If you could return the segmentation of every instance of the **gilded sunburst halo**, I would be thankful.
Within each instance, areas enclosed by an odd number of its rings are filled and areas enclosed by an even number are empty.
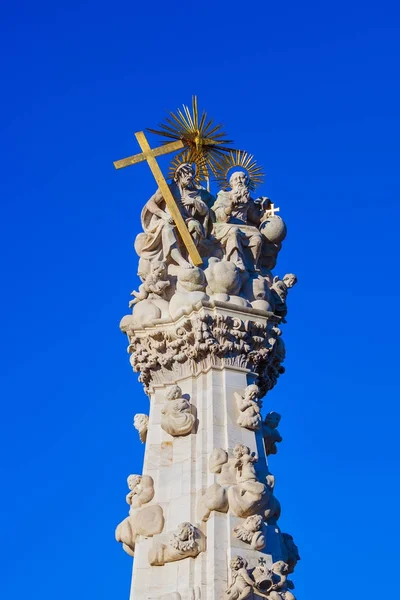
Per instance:
[[[213,120],[209,117],[204,109],[199,115],[197,96],[193,96],[191,110],[186,104],[175,112],[171,112],[159,126],[159,129],[147,129],[152,133],[168,139],[165,143],[171,140],[182,140],[185,146],[184,150],[176,155],[171,165],[170,174],[183,162],[193,162],[196,166],[196,180],[209,180],[211,174],[216,172],[220,164],[227,155],[235,150],[230,145],[234,143],[226,137],[222,124],[215,124]]]
[[[220,188],[225,190],[229,188],[229,179],[232,170],[236,168],[244,171],[247,175],[250,189],[255,190],[264,180],[265,174],[262,167],[258,165],[253,155],[241,150],[234,151],[231,151],[226,155],[222,159],[214,172],[214,178]]]

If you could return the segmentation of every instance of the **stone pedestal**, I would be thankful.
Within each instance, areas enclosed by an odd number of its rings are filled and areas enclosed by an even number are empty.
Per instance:
[[[240,571],[231,570],[231,560],[241,556],[246,562],[245,569],[251,580],[264,579],[259,573],[265,571],[266,586],[251,586],[248,591],[267,598],[294,598],[285,586],[277,587],[276,597],[267,595],[273,580],[279,584],[283,576],[269,571],[280,561],[289,562],[287,546],[278,526],[279,504],[273,491],[274,481],[268,467],[264,437],[269,444],[268,431],[261,422],[249,429],[237,423],[241,413],[237,404],[250,384],[256,384],[260,391],[254,405],[260,406],[260,397],[273,387],[283,369],[284,347],[278,326],[279,319],[271,313],[218,302],[203,302],[175,320],[160,319],[138,330],[128,316],[122,320],[122,328],[128,335],[132,367],[138,372],[150,399],[149,417],[143,471],[142,475],[152,478],[154,493],[150,500],[139,486],[134,498],[138,498],[139,507],[131,508],[134,543],[128,551],[135,556],[131,592],[132,600],[152,600],[168,596],[169,600],[222,600],[225,596],[237,600],[238,589],[228,587],[233,583],[240,588]],[[178,419],[191,423],[189,413],[194,417],[191,432],[184,435],[172,435],[165,430],[165,407],[172,388],[177,385],[182,389],[176,395],[191,404],[176,413]],[[157,505],[162,509],[164,520],[162,531],[153,534],[151,518],[148,524],[145,512],[139,528],[134,514]],[[191,524],[194,542],[189,550],[174,547],[170,542],[184,523]],[[253,539],[250,533],[246,542],[238,538],[234,528],[241,528],[249,515],[260,515],[262,522]],[[242,460],[234,456],[239,443],[251,450]],[[243,460],[252,454],[256,457],[246,466]],[[265,402],[266,413],[272,408]]]

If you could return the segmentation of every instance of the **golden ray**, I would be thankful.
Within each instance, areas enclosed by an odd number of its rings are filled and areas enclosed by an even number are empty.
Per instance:
[[[224,156],[213,171],[214,177],[220,188],[225,189],[229,188],[229,171],[236,167],[245,171],[248,177],[250,190],[253,190],[264,181],[265,174],[261,166],[258,165],[253,155],[238,149],[237,151],[232,151],[227,155]]]
[[[193,95],[191,111],[188,106],[184,105],[175,112],[170,112],[163,123],[159,124],[160,130],[148,129],[151,133],[175,140],[181,140],[186,148],[188,162],[195,162],[197,169],[196,179],[209,179],[211,174],[216,170],[223,157],[234,150],[226,145],[234,143],[227,138],[221,124],[215,124],[212,119],[208,118],[207,113],[203,110],[199,119],[197,97]],[[179,153],[173,161],[175,166],[180,158],[183,163],[183,153]]]

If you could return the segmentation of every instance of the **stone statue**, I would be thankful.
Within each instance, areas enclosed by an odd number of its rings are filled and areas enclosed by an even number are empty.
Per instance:
[[[249,181],[247,174],[239,171],[233,173],[229,179],[230,191],[220,191],[212,208],[216,218],[213,230],[214,236],[221,244],[224,250],[226,260],[234,262],[240,271],[248,270],[252,271],[257,270],[263,241],[262,235],[258,228],[261,216],[260,208],[250,196]]]
[[[252,549],[260,551],[266,546],[265,534],[262,532],[263,520],[262,516],[258,515],[249,516],[241,525],[236,526],[233,530],[235,537],[250,545]]]
[[[288,565],[283,561],[278,561],[273,564],[271,569],[272,581],[272,586],[271,586],[267,597],[271,600],[296,600],[294,595],[289,590],[294,588],[294,584],[287,579],[288,569]]]
[[[233,515],[244,518],[261,513],[268,524],[275,525],[280,515],[280,503],[274,496],[273,491],[275,482],[274,477],[271,473],[266,473],[266,484],[258,480],[254,465],[258,459],[247,446],[240,443],[234,447],[232,459],[224,449],[214,449],[209,458],[209,470],[217,475],[217,481],[209,487],[206,491],[198,500],[198,512],[200,520],[207,521],[210,515],[211,511],[224,512],[230,511]]]
[[[275,411],[271,411],[271,412],[267,414],[263,423],[262,427],[264,442],[265,451],[267,456],[277,453],[277,448],[276,444],[281,442],[283,438],[281,436],[277,428],[281,420],[281,416]]]
[[[247,560],[237,555],[236,557],[231,559],[230,563],[231,575],[232,580],[224,595],[225,600],[244,600],[250,596],[257,585],[248,568],[248,564]]]
[[[299,551],[297,546],[294,541],[292,536],[286,533],[281,533],[283,559],[288,566],[288,574],[293,573],[296,565],[300,558]]]
[[[128,486],[130,490],[126,497],[126,501],[130,507],[129,516],[122,521],[117,527],[115,533],[115,537],[117,541],[122,543],[123,548],[130,556],[134,556],[136,540],[138,536],[150,537],[161,532],[164,526],[164,518],[162,508],[158,505],[146,506],[142,508],[142,505],[146,504],[152,500],[154,496],[154,483],[152,478],[148,476],[130,475],[128,478]]]
[[[138,431],[141,442],[144,443],[146,442],[148,427],[149,417],[145,414],[139,413],[134,416],[134,419],[133,424],[136,430]]]
[[[130,475],[127,480],[130,491],[126,496],[126,502],[131,506],[131,510],[141,507],[142,505],[151,501],[154,496],[154,482],[151,476]]]
[[[258,400],[259,390],[258,385],[252,384],[245,389],[244,397],[235,392],[236,404],[239,411],[239,416],[236,423],[242,427],[255,431],[260,428],[261,423],[260,404]]]
[[[134,291],[130,294],[136,297],[134,300],[130,301],[129,308],[131,308],[140,301],[149,298],[157,298],[161,297],[165,289],[170,286],[170,281],[167,277],[167,272],[165,263],[152,263],[150,266],[150,272],[148,272],[144,281],[139,287],[139,292]]]
[[[164,543],[160,540],[155,539],[153,545],[149,552],[149,563],[153,566],[160,566],[170,562],[178,561],[188,557],[196,557],[200,552],[204,550],[204,535],[195,527],[191,523],[183,522],[178,527],[176,531],[172,533],[168,539],[167,543]]]
[[[274,306],[274,312],[282,318],[282,322],[286,322],[285,318],[287,314],[287,304],[286,302],[288,291],[291,288],[297,283],[297,279],[296,275],[292,274],[286,274],[281,281],[277,276],[273,278],[273,283],[271,287],[272,295]]]
[[[190,401],[182,397],[182,391],[180,387],[174,384],[168,392],[167,397],[167,401],[161,412],[161,428],[172,436],[183,436],[189,434],[192,430],[195,421],[195,417],[191,411],[191,406]]]
[[[149,264],[154,262],[158,264],[163,263],[167,264],[171,262],[190,269],[191,265],[186,258],[186,252],[177,233],[176,227],[167,207],[161,192],[157,191],[146,204],[142,212],[141,219],[144,232],[139,234],[136,239],[135,248],[140,257],[139,268],[139,275],[145,279],[149,270]],[[194,181],[194,172],[192,166],[188,163],[182,163],[175,172],[174,181],[170,184],[170,189],[190,233],[197,245],[207,235],[209,227],[209,207],[214,199],[212,195],[204,189],[197,187]]]

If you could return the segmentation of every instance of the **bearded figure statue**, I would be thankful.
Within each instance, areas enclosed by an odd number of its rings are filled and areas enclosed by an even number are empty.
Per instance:
[[[176,264],[182,267],[188,268],[192,266],[187,259],[187,252],[179,237],[175,224],[159,188],[142,209],[141,219],[144,232],[138,235],[135,242],[135,249],[140,257],[139,266],[139,275],[144,281],[150,269],[150,263]],[[194,180],[195,174],[192,164],[182,163],[176,170],[174,178],[169,187],[189,231],[197,245],[205,238],[210,229],[209,208],[215,199],[207,190],[197,186]]]
[[[250,196],[250,185],[248,176],[243,172],[239,171],[233,173],[229,180],[231,191],[220,191],[212,208],[216,221],[213,228],[214,237],[222,244],[226,260],[234,262],[240,271],[257,271],[263,240],[262,235],[258,228],[261,217],[261,208]]]

